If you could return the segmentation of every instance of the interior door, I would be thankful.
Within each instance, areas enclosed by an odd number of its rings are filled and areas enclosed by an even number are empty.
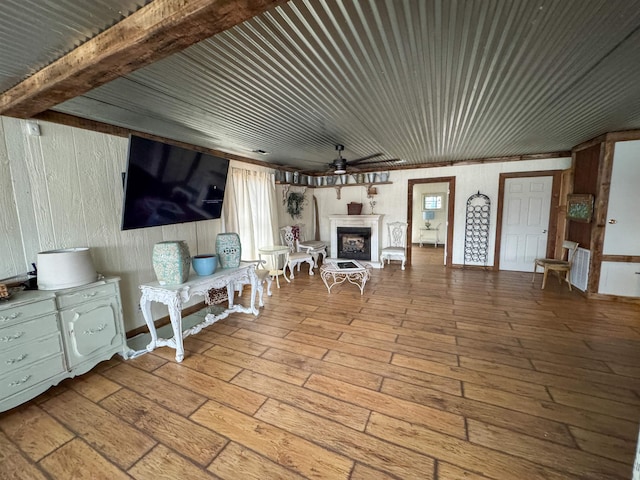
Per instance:
[[[532,272],[534,259],[545,256],[549,223],[553,179],[552,175],[541,177],[521,177],[505,179],[502,231],[500,250],[500,270]]]
[[[640,141],[616,142],[615,147],[612,174],[607,213],[607,220],[603,248],[603,255],[626,255],[631,256],[640,255],[640,209],[637,205],[640,198],[638,187],[640,183]]]

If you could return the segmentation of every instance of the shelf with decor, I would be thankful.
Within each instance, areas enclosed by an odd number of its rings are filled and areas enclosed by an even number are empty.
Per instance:
[[[312,185],[296,183],[292,183],[276,181],[276,185],[286,185],[302,187],[315,188],[337,188],[357,186],[362,186],[367,187],[371,186],[393,184],[391,181],[379,182],[352,183],[327,185]]]

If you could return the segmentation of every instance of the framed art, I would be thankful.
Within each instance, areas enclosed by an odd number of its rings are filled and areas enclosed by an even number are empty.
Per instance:
[[[585,223],[590,223],[593,215],[594,197],[592,194],[569,194],[567,197],[567,219],[573,221]]]

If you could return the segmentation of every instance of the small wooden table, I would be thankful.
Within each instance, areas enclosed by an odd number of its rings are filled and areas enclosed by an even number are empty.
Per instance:
[[[320,275],[329,293],[331,292],[331,288],[337,284],[341,284],[347,281],[359,287],[362,296],[367,281],[370,277],[371,266],[362,264],[355,260],[332,260],[326,260],[320,268]]]

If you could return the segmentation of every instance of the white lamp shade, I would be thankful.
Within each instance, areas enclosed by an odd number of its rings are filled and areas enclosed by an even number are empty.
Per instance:
[[[68,288],[88,284],[96,281],[98,276],[93,264],[89,249],[86,247],[64,249],[47,251],[38,253],[37,258],[37,276],[38,288],[41,290],[54,290]]]

